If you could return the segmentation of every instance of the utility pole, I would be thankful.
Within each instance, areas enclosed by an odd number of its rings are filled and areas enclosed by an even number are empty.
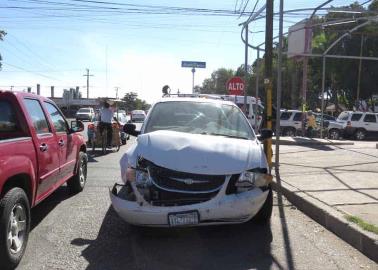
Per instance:
[[[120,87],[115,87],[116,95],[116,99],[118,99],[118,92]]]
[[[194,94],[194,83],[195,71],[196,71],[194,67],[193,67],[191,71],[192,73],[192,94]]]
[[[359,62],[358,77],[357,88],[356,105],[356,109],[358,110],[359,105],[360,87],[361,77],[362,59],[360,58]],[[360,57],[362,57],[363,49],[364,35],[361,35],[360,55]]]
[[[86,69],[87,73],[82,76],[86,76],[87,78],[87,99],[89,99],[89,78],[90,76],[94,76],[95,75],[90,75],[89,73],[89,69],[88,68]]]
[[[246,42],[245,43],[245,56],[244,73],[244,79],[245,83],[244,90],[244,108],[243,110],[246,116],[248,117],[247,112],[247,91],[248,73],[248,28],[249,30],[248,24],[246,24],[245,29],[245,38]]]
[[[272,54],[273,32],[273,0],[266,0],[266,19],[265,42],[265,74],[264,82],[266,94],[266,119],[265,124],[267,129],[272,129]],[[270,169],[272,166],[272,139],[267,139],[264,143],[264,149]]]

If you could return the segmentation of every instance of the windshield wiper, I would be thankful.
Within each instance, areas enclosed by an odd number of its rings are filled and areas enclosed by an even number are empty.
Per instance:
[[[233,135],[222,134],[216,133],[208,133],[204,132],[200,134],[207,135],[221,136],[231,138],[241,139],[248,140],[250,139],[246,137],[242,137]]]

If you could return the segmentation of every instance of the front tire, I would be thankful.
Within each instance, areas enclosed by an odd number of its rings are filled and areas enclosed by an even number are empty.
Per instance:
[[[269,187],[269,192],[265,202],[264,203],[262,207],[259,211],[252,219],[253,222],[256,223],[261,224],[265,224],[269,223],[271,218],[273,205],[273,196],[271,187]]]
[[[340,133],[339,131],[335,129],[331,129],[329,132],[329,139],[338,140],[340,137]]]
[[[30,227],[30,207],[28,198],[23,189],[17,187],[8,191],[0,202],[0,258],[1,266],[7,269],[14,269],[20,262],[25,251],[28,239]]]
[[[79,161],[77,171],[75,175],[67,181],[67,184],[69,189],[71,193],[75,194],[80,192],[83,190],[86,183],[87,177],[87,163],[88,161],[87,154],[83,152],[79,152]]]
[[[286,128],[284,131],[284,136],[293,137],[296,135],[296,130],[293,128]]]

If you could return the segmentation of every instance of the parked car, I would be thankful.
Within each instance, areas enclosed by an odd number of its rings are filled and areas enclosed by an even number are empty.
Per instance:
[[[272,130],[262,130],[260,137],[256,136],[247,118],[236,104],[228,101],[196,98],[165,98],[153,105],[141,131],[135,131],[135,124],[130,123],[125,126],[125,132],[138,137],[137,143],[130,147],[121,160],[121,173],[124,184],[116,183],[110,193],[112,204],[115,210],[126,222],[136,225],[169,227],[243,223],[252,219],[266,224],[270,219],[272,210],[272,192],[270,184],[272,178],[260,140],[272,137]]]
[[[302,132],[302,117],[306,117],[302,111],[296,110],[281,110],[280,121],[281,131],[283,136],[289,136],[294,137],[292,136],[300,135]]]
[[[85,120],[92,121],[95,116],[95,112],[94,112],[93,108],[81,108],[77,111],[76,116],[76,120]]]
[[[143,123],[146,117],[146,113],[142,110],[133,110],[131,113],[131,121],[134,123]]]
[[[344,136],[349,137],[353,137],[358,140],[363,140],[367,137],[376,138],[378,139],[378,113],[363,112],[343,111],[339,116],[336,121],[343,124],[343,132]]]
[[[79,121],[72,121],[70,126],[54,102],[38,95],[20,92],[0,91],[0,260],[1,268],[15,268],[23,256],[27,244],[30,226],[30,209],[42,201],[55,190],[66,182],[70,191],[74,193],[82,191],[86,182],[87,172],[87,158],[85,141],[81,133],[85,126]]]

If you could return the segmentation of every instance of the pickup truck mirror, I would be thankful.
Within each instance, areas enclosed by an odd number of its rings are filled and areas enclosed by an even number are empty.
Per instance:
[[[258,134],[258,139],[261,141],[263,141],[267,139],[272,138],[273,132],[271,129],[261,129],[260,134],[259,136]]]
[[[136,131],[136,125],[131,123],[128,123],[124,125],[123,130],[126,133],[136,137],[140,134],[140,131]]]
[[[71,122],[71,130],[70,128],[71,133],[80,132],[82,132],[84,130],[84,126],[83,122],[76,120],[72,121]]]

